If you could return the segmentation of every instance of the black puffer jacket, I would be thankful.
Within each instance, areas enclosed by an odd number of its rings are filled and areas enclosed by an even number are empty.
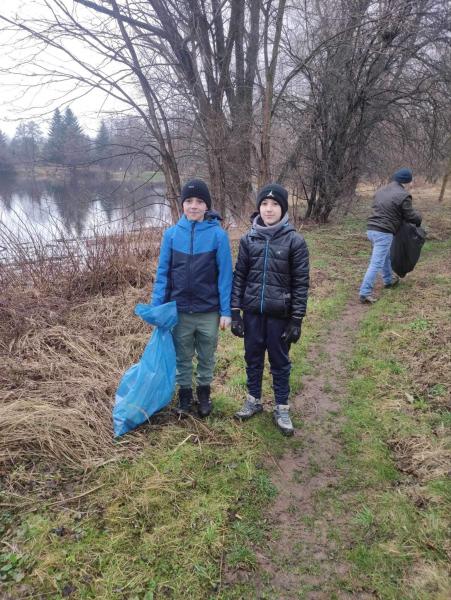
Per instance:
[[[392,181],[392,182],[380,188],[376,191],[372,208],[372,212],[368,220],[368,229],[384,232],[396,234],[403,221],[412,223],[418,226],[421,225],[421,215],[412,208],[412,198],[408,191],[398,182]]]
[[[309,255],[305,240],[294,228],[291,224],[287,223],[271,236],[266,235],[254,227],[246,235],[241,238],[238,257],[234,272],[231,303],[232,307],[276,317],[285,318],[292,316],[304,317],[306,310],[309,281]]]

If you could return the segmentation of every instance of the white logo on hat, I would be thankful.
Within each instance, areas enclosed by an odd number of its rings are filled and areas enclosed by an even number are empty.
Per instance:
[[[267,195],[268,198],[273,197],[274,197],[273,191],[271,189],[270,191]]]

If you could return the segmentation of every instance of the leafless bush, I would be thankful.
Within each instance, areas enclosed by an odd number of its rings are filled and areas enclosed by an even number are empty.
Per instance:
[[[124,228],[118,233],[108,235],[94,231],[90,237],[80,238],[70,238],[59,229],[50,240],[31,225],[22,222],[19,232],[14,231],[0,221],[0,246],[3,250],[2,259],[0,263],[0,284],[3,290],[28,288],[32,286],[35,293],[54,293],[60,297],[69,299],[75,296],[82,296],[99,293],[114,293],[123,285],[127,284],[140,288],[150,280],[151,266],[158,255],[162,230],[158,228],[143,228],[129,233]]]

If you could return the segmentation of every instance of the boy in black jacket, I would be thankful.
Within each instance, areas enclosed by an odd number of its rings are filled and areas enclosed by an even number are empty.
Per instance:
[[[251,230],[241,238],[238,257],[234,273],[231,302],[232,312],[232,333],[244,339],[248,394],[243,407],[234,415],[243,421],[262,411],[261,394],[265,352],[267,351],[271,368],[275,398],[274,421],[284,435],[291,435],[295,432],[289,415],[289,378],[291,367],[289,356],[290,345],[300,339],[302,320],[306,312],[307,297],[309,284],[309,258],[307,246],[304,239],[288,221],[288,192],[281,186],[275,183],[263,187],[257,194],[257,214],[254,219]]]

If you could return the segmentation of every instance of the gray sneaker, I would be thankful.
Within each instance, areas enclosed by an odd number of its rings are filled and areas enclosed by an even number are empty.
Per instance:
[[[384,285],[384,288],[388,289],[393,288],[398,286],[400,282],[400,278],[397,274],[393,273],[392,276],[392,282]]]
[[[377,300],[373,295],[363,296],[362,295],[359,297],[360,303],[365,304],[373,304],[377,302]]]
[[[275,423],[282,433],[287,436],[292,436],[294,433],[294,428],[291,420],[289,414],[289,405],[284,405],[278,404],[275,408],[273,414],[273,418]]]
[[[242,420],[246,420],[250,418],[256,414],[263,411],[263,407],[260,399],[255,398],[249,394],[248,394],[245,401],[243,406],[240,410],[235,413],[235,418]]]

